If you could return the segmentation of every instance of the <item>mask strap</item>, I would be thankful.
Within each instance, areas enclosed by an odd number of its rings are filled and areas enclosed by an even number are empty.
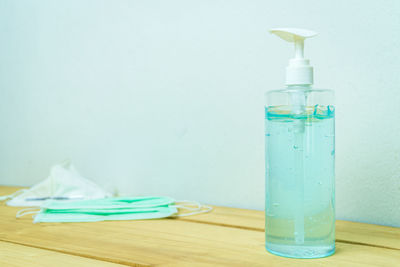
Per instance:
[[[201,209],[201,204],[195,201],[181,200],[183,201],[177,201],[177,202],[182,204],[178,204],[172,205],[173,207],[180,208],[193,211],[196,211]],[[197,206],[194,208],[189,206]],[[185,205],[186,204],[188,205]]]
[[[174,205],[170,205],[170,207],[173,207],[186,210],[192,211],[192,212],[181,214],[176,214],[172,216],[175,217],[182,217],[194,215],[204,213],[210,212],[213,208],[210,206],[205,205],[201,205],[199,202],[193,201],[184,200],[182,201],[176,201],[183,204]]]
[[[9,195],[6,195],[0,196],[0,201],[2,201],[8,199],[13,198],[22,193],[28,191],[28,189],[21,189]]]
[[[31,214],[37,214],[41,212],[42,210],[43,209],[33,208],[24,208],[26,209],[19,210],[16,215],[16,218],[19,218],[26,215]]]

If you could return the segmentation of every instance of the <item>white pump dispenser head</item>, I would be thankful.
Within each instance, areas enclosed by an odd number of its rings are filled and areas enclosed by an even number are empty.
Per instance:
[[[286,85],[313,85],[313,67],[309,65],[309,60],[304,58],[304,41],[306,38],[310,38],[318,34],[313,31],[304,29],[288,28],[276,28],[270,30],[270,33],[274,34],[278,36],[284,40],[289,42],[293,42],[295,46],[295,57],[289,60],[289,64],[286,70]]]

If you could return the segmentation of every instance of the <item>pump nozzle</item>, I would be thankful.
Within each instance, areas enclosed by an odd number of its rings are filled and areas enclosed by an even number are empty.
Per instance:
[[[310,38],[318,34],[313,31],[304,29],[288,28],[276,28],[270,30],[270,33],[274,34],[286,41],[294,43],[295,51],[295,57],[289,61],[289,65],[286,71],[286,85],[309,85],[313,84],[313,69],[310,65],[308,60],[304,58],[304,41],[306,38]]]

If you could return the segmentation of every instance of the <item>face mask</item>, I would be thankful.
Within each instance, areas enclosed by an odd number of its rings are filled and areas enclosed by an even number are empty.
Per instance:
[[[82,199],[94,199],[110,197],[112,195],[91,181],[81,176],[79,173],[70,162],[66,161],[67,162],[53,166],[51,169],[49,177],[43,181],[35,185],[28,189],[23,189],[18,191],[13,194],[6,196],[0,196],[0,200],[12,199],[6,203],[10,206],[41,206],[48,199],[61,199],[65,200]]]
[[[90,222],[116,220],[137,220],[163,218],[174,216],[179,217],[192,215],[211,211],[212,208],[208,206],[203,206],[198,203],[189,201],[181,201],[180,204],[176,204],[174,199],[166,197],[138,197],[134,198],[111,198],[77,201],[62,201],[48,200],[42,205],[40,210],[35,211],[31,208],[22,210],[17,213],[17,218],[29,214],[34,214],[34,223],[41,222]],[[178,208],[188,211],[188,213],[178,214]]]

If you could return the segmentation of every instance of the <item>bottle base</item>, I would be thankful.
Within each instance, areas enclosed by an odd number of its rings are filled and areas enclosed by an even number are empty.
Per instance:
[[[275,255],[290,258],[301,258],[305,259],[320,258],[327,257],[335,253],[335,245],[329,246],[306,246],[286,245],[270,244],[269,242],[266,246],[267,251]]]

